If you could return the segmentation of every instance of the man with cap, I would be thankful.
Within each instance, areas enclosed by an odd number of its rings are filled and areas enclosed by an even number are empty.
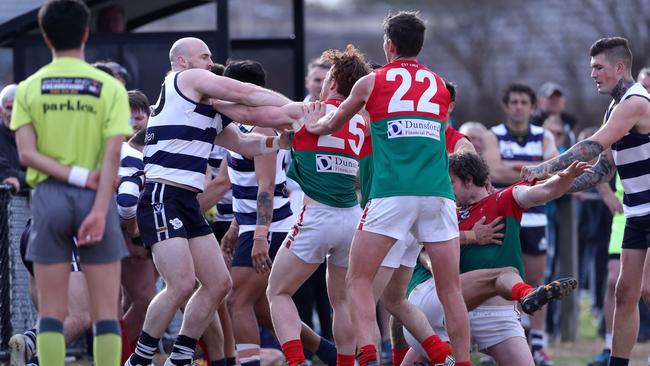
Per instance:
[[[542,126],[547,117],[552,114],[556,114],[560,116],[562,120],[566,134],[569,138],[565,141],[568,146],[563,146],[565,150],[572,146],[576,141],[573,130],[577,122],[575,117],[565,112],[566,103],[565,94],[565,90],[558,84],[549,80],[541,86],[538,92],[538,108],[531,116],[530,123],[537,126]]]

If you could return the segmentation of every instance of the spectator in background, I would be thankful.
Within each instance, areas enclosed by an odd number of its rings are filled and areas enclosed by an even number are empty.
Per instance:
[[[304,101],[309,102],[317,101],[319,97],[323,82],[325,78],[327,72],[332,66],[328,63],[324,62],[319,59],[315,59],[309,63],[307,76],[305,78],[305,87],[309,94],[305,97]]]
[[[646,67],[642,69],[641,69],[638,75],[637,80],[649,93],[650,91],[650,67]]]
[[[577,124],[575,117],[565,112],[566,102],[564,90],[559,84],[550,81],[543,84],[538,91],[538,109],[532,115],[530,120],[531,124],[538,126],[542,125],[549,115],[556,114],[561,117],[567,138],[562,150],[566,150],[576,142],[573,130]]]
[[[479,155],[482,155],[483,150],[484,146],[484,136],[488,129],[480,122],[469,121],[464,123],[460,126],[458,131],[466,136],[470,141],[476,150]]]
[[[25,171],[20,162],[16,145],[14,132],[9,129],[17,84],[9,84],[0,91],[0,118],[3,122],[0,125],[0,182],[3,184],[11,184],[17,192],[22,188],[28,187],[25,181]]]
[[[126,15],[125,11],[123,7],[119,5],[110,5],[99,10],[97,21],[97,32],[117,33],[121,33],[126,32]]]
[[[145,94],[138,90],[129,90],[128,95],[129,103],[131,112],[130,123],[134,131],[134,134],[141,130],[146,128],[150,114],[150,104],[148,99]]]
[[[552,134],[559,152],[562,153],[566,151],[567,137],[563,122],[560,116],[556,114],[550,114],[546,119],[542,125],[544,129],[548,131]]]

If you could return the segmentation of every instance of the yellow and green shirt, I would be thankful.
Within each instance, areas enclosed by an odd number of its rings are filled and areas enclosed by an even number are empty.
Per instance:
[[[31,123],[37,135],[37,148],[39,152],[56,160],[66,166],[76,165],[92,170],[100,169],[103,159],[106,139],[118,135],[131,135],[133,130],[128,123],[130,112],[126,90],[121,83],[106,73],[93,67],[81,59],[64,57],[55,59],[19,84],[14,102],[11,129],[16,130]],[[27,182],[34,187],[49,176],[30,167],[27,172]]]

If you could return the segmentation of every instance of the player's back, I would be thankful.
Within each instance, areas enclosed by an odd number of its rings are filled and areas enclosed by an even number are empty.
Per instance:
[[[437,75],[416,61],[397,60],[375,71],[374,87],[368,99],[366,108],[371,118],[371,132],[373,148],[373,179],[370,198],[397,196],[436,196],[454,198],[448,173],[448,160],[446,151],[444,134],[450,97],[443,80]]]

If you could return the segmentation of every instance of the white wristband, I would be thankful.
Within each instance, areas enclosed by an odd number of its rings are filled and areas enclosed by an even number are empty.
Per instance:
[[[90,172],[88,169],[78,166],[72,166],[68,178],[68,183],[72,185],[80,187],[85,188]]]
[[[277,136],[275,137],[266,137],[260,140],[260,148],[261,154],[265,154],[276,151],[280,149],[279,142],[279,137]]]

